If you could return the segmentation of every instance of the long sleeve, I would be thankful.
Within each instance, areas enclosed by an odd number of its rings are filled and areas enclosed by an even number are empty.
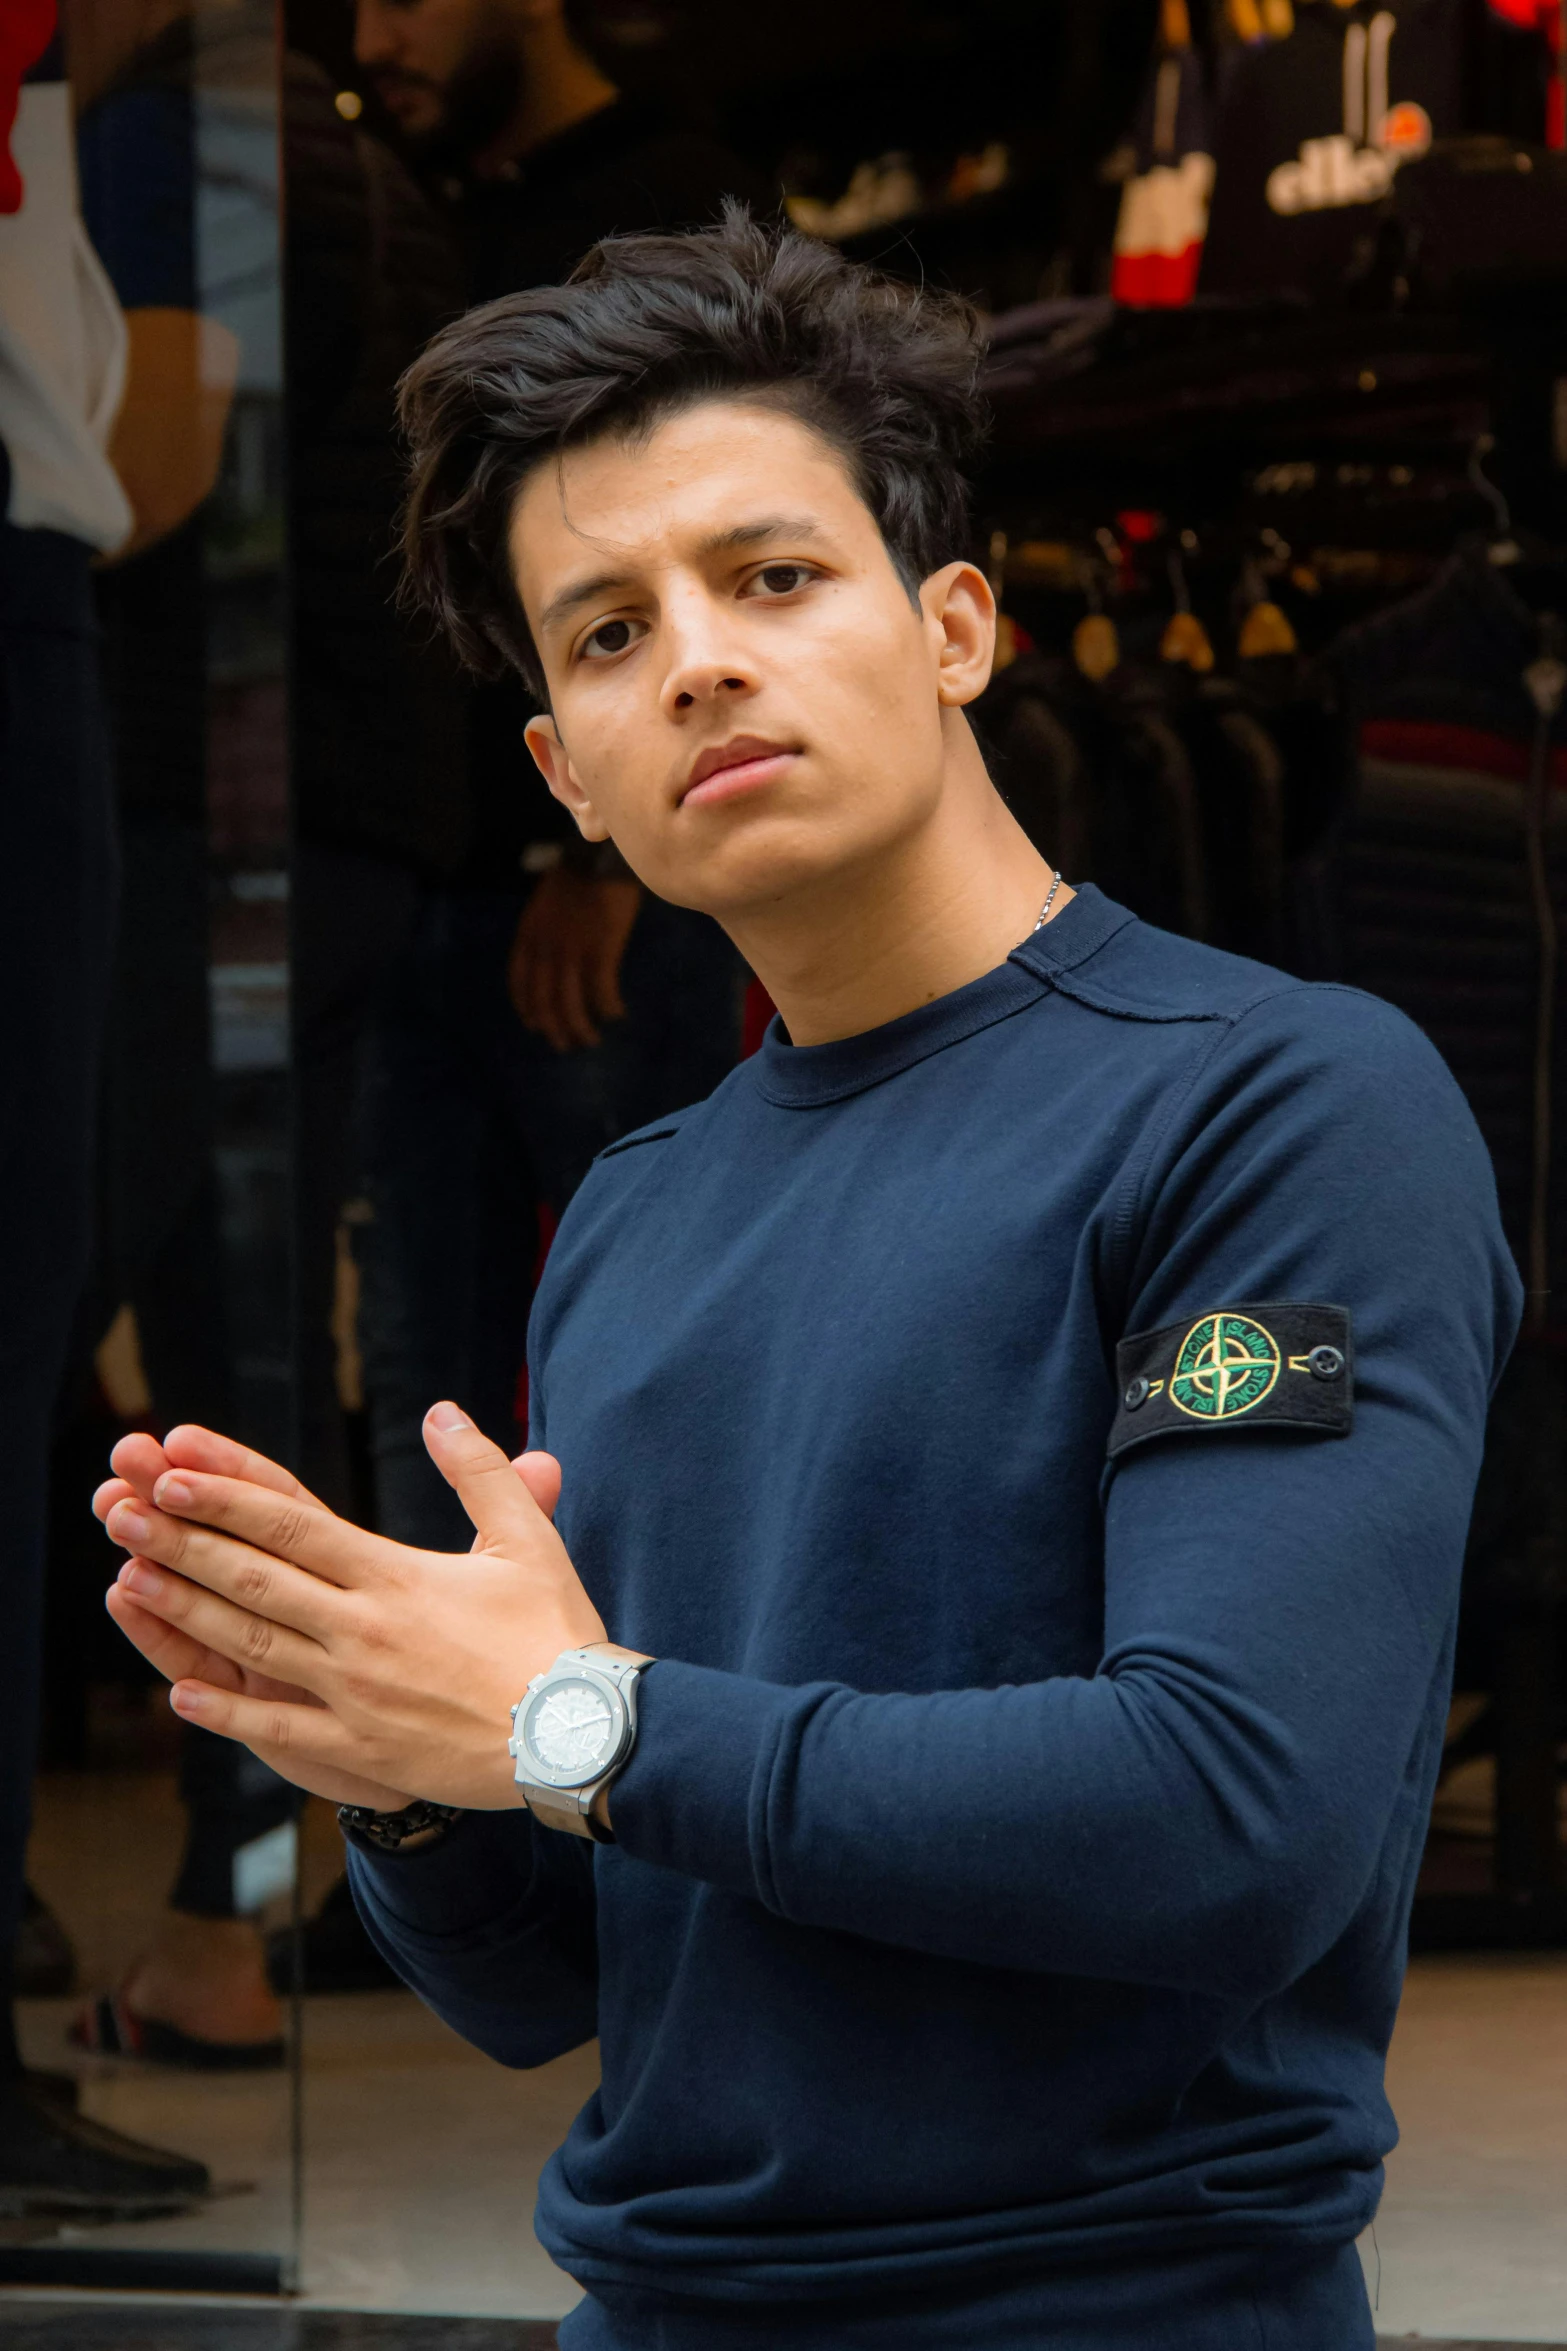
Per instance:
[[[596,2027],[597,1985],[592,1848],[579,1840],[538,1830],[524,1811],[467,1814],[442,1841],[422,1851],[382,1856],[351,1842],[347,1866],[356,1904],[373,1942],[404,1981],[461,2036],[508,2066],[538,2065],[594,2037]]]
[[[1133,1448],[1103,1473],[1103,1658],[1092,1677],[908,1695],[776,1684],[667,1659],[644,1676],[639,1746],[611,1801],[615,1832],[626,1853],[750,1898],[784,1919],[963,1961],[1260,1999],[1290,1983],[1338,1942],[1385,1869],[1404,1866],[1425,1825],[1464,1544],[1489,1395],[1517,1323],[1518,1283],[1497,1246],[1491,1171],[1469,1113],[1436,1054],[1400,1015],[1350,991],[1285,989],[1224,1028],[1127,1178],[1105,1272],[1104,1354],[1082,1377],[1103,1382],[1117,1339],[1245,1301],[1303,1301],[1349,1309],[1357,1368],[1353,1426],[1346,1436],[1203,1424]]]

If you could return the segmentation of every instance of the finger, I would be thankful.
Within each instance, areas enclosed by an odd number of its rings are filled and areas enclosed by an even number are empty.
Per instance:
[[[179,1523],[190,1521],[223,1533],[277,1561],[307,1572],[312,1578],[344,1589],[383,1579],[399,1547],[346,1522],[301,1492],[291,1496],[238,1479],[175,1468],[160,1479],[153,1498],[156,1509]],[[309,1594],[299,1590],[294,1596],[301,1608],[310,1605]],[[181,1557],[170,1557],[166,1564],[185,1567]],[[259,1607],[242,1591],[232,1595]],[[299,1622],[292,1614],[282,1621]],[[138,1548],[144,1539],[133,1535]]]
[[[321,1645],[268,1618],[252,1612],[198,1584],[162,1570],[149,1559],[138,1557],[121,1567],[118,1582],[146,1614],[157,1616],[187,1637],[244,1670],[320,1694],[332,1679],[331,1662]]]
[[[153,1485],[169,1465],[163,1448],[154,1437],[144,1432],[133,1432],[119,1440],[111,1450],[110,1465],[117,1477],[129,1485],[145,1499],[150,1499]]]
[[[536,1029],[557,1052],[570,1050],[570,1042],[565,1024],[562,997],[561,970],[558,958],[552,955],[547,959],[541,958],[537,964],[534,1003]]]
[[[196,1424],[181,1424],[168,1432],[163,1446],[168,1466],[189,1469],[257,1485],[321,1508],[316,1498],[289,1470],[247,1447]]]
[[[150,1489],[147,1497],[134,1485],[122,1477],[111,1477],[98,1487],[93,1494],[91,1505],[94,1516],[101,1522],[106,1522],[111,1510],[122,1501],[134,1502],[150,1497]]]
[[[585,956],[580,953],[562,961],[558,969],[558,996],[560,1024],[572,1047],[591,1047],[600,1043],[600,1035],[589,1009],[587,994],[587,965]]]
[[[140,1607],[123,1585],[117,1583],[107,1590],[105,1606],[113,1621],[135,1648],[170,1682],[193,1676],[239,1688],[239,1670],[226,1660],[213,1655],[186,1633]]]
[[[363,1772],[363,1744],[326,1708],[253,1697],[223,1689],[194,1678],[177,1681],[170,1692],[170,1703],[181,1717],[221,1736],[244,1743],[263,1755],[282,1776],[299,1781],[301,1771],[324,1768],[353,1773],[356,1762],[362,1767],[355,1777],[370,1778],[379,1791],[383,1784]]]
[[[117,1506],[107,1525],[111,1537],[155,1567],[166,1568],[258,1616],[302,1634],[321,1646],[343,1627],[343,1602],[340,1590],[324,1578],[202,1524],[190,1524],[139,1502]]]
[[[515,1458],[512,1464],[514,1472],[520,1477],[543,1514],[553,1522],[562,1486],[562,1473],[558,1459],[544,1451],[530,1450]]]
[[[589,992],[593,1011],[600,1019],[613,1020],[624,1018],[625,1010],[619,979],[624,943],[617,931],[597,941],[589,976]]]
[[[335,1805],[353,1804],[384,1812],[401,1810],[412,1800],[409,1795],[375,1780],[326,1764],[310,1763],[284,1749],[276,1749],[261,1741],[240,1741],[237,1734],[218,1730],[217,1735],[231,1737],[244,1745],[283,1779]],[[184,1708],[177,1709],[184,1719],[189,1719]],[[203,1684],[205,1678],[198,1676],[195,1684]]]
[[[486,1541],[533,1540],[548,1522],[530,1487],[500,1448],[487,1440],[455,1403],[444,1402],[434,1406],[424,1419],[424,1439],[432,1460],[456,1492],[475,1528]]]

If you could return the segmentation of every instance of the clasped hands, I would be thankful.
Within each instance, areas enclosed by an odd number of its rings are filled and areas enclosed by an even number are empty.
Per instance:
[[[437,1404],[425,1418],[425,1445],[477,1529],[470,1553],[450,1555],[413,1549],[361,1530],[328,1511],[282,1467],[201,1427],[178,1427],[161,1443],[140,1433],[120,1440],[92,1505],[111,1537],[130,1553],[106,1599],[114,1622],[172,1684],[171,1703],[181,1718],[246,1745],[288,1781],[331,1800],[393,1811],[416,1797],[478,1810],[521,1805],[506,1744],[511,1706],[564,1649],[605,1638],[604,1627],[552,1523],[560,1489],[559,1463],[540,1451],[509,1461],[453,1404]]]

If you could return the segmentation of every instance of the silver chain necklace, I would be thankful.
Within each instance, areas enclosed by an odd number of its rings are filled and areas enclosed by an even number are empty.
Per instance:
[[[1059,869],[1055,869],[1049,891],[1030,935],[1034,935],[1045,926],[1050,916],[1051,910],[1062,883],[1062,875]]]

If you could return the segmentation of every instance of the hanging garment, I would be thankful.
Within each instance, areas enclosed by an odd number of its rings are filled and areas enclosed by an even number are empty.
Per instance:
[[[1048,499],[1066,491],[1080,508],[1143,502],[1156,507],[1169,495],[1170,466],[1218,452],[1225,466],[1271,464],[1282,450],[1344,439],[1346,457],[1403,462],[1408,454],[1411,405],[1482,414],[1491,390],[1492,361],[1489,334],[1455,335],[1446,317],[1315,312],[1304,296],[1200,296],[1181,308],[1131,308],[1108,302],[1032,304],[993,321],[983,380],[994,423],[988,481],[993,495],[1034,497],[1045,464]]]
[[[1096,871],[1093,783],[1080,739],[1056,705],[1062,664],[1026,652],[995,676],[976,712],[991,773],[1016,820],[1050,864],[1070,876],[1092,880]]]
[[[1567,1078],[1567,1036],[1539,992],[1567,917],[1567,728],[1560,709],[1543,712],[1532,689],[1542,654],[1542,621],[1480,549],[1470,547],[1417,596],[1347,633],[1327,657],[1357,735],[1358,769],[1344,813],[1300,877],[1303,948],[1314,975],[1344,980],[1391,1000],[1418,1022],[1442,1051],[1470,1102],[1494,1160],[1504,1229],[1525,1274],[1536,1259],[1535,1287],[1551,1290],[1550,1324],[1567,1328],[1567,1135],[1555,1110]],[[1543,902],[1531,874],[1530,786],[1540,787],[1539,842]],[[1536,1152],[1548,1142],[1543,1188],[1537,1182]],[[1549,1049],[1544,1072],[1536,1064],[1542,1041]]]
[[[1567,156],[1498,137],[1452,141],[1399,173],[1382,247],[1414,300],[1433,310],[1456,311],[1483,308],[1516,318],[1547,305],[1546,315],[1558,316],[1567,285]]]
[[[1543,33],[1502,19],[1482,0],[1364,0],[1352,7],[1316,5],[1299,9],[1289,39],[1241,52],[1226,79],[1214,137],[1215,183],[1201,273],[1203,292],[1294,289],[1320,299],[1339,290],[1401,165],[1428,152],[1434,140],[1476,130],[1494,130],[1537,141],[1543,137],[1547,57]]]
[[[1160,927],[1198,939],[1209,936],[1209,909],[1198,779],[1170,710],[1169,681],[1162,664],[1124,661],[1101,682],[1090,680],[1069,659],[1034,654],[1020,658],[989,687],[976,712],[997,784],[1035,845],[1074,882],[1091,879]]]
[[[1179,48],[1162,47],[1155,56],[1139,106],[1133,135],[1137,167],[1123,188],[1113,246],[1111,292],[1117,302],[1139,306],[1173,306],[1189,302],[1195,291],[1214,177],[1208,94],[1202,60],[1189,43]]]

